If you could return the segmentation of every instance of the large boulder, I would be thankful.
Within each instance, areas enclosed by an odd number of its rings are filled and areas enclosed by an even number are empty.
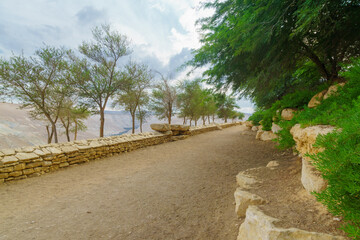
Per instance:
[[[302,166],[301,181],[305,189],[309,192],[315,191],[318,192],[324,189],[327,185],[326,181],[322,179],[320,172],[311,164],[311,159],[305,156],[307,154],[316,154],[323,150],[313,146],[315,143],[317,138],[320,134],[324,135],[329,133],[335,130],[335,127],[327,125],[321,125],[313,126],[305,128],[301,128],[300,124],[296,124],[290,131],[296,143],[296,148],[298,151],[300,156],[302,156]]]
[[[301,180],[302,184],[307,192],[311,193],[312,192],[320,192],[326,188],[327,187],[327,183],[322,177],[319,171],[312,165],[311,161],[312,160],[307,157],[303,157],[302,160]]]
[[[246,212],[247,208],[251,205],[260,205],[265,203],[265,200],[263,199],[259,196],[255,194],[245,191],[244,192],[241,188],[237,188],[234,194],[235,202],[236,204],[235,211],[239,217],[245,217]]]
[[[324,95],[323,99],[326,99],[332,95],[336,94],[336,91],[337,93],[339,87],[343,87],[345,84],[346,83],[338,83],[340,84],[333,85],[329,87],[325,95]]]
[[[308,105],[309,108],[313,108],[319,105],[323,99],[325,94],[327,93],[327,90],[324,90],[320,92],[313,96],[309,102]]]
[[[297,112],[296,111],[295,109],[287,108],[285,109],[283,109],[281,113],[281,118],[284,120],[290,121],[295,116],[293,115]]]
[[[312,146],[316,143],[316,139],[321,133],[321,135],[325,135],[335,130],[335,126],[325,125],[319,125],[303,128],[302,129],[300,124],[296,124],[290,131],[296,144],[296,150],[300,153],[300,157],[307,153],[312,154],[318,153],[321,150]]]
[[[264,131],[260,134],[259,139],[262,141],[270,141],[274,139],[276,139],[279,137],[271,131]]]
[[[152,129],[159,132],[166,132],[171,131],[170,125],[168,124],[152,124],[150,125],[151,129]]]
[[[256,206],[250,206],[247,208],[245,221],[243,223],[240,227],[238,236],[237,240],[298,240],[346,240],[346,238],[339,236],[335,236],[323,233],[311,232],[306,231],[295,228],[291,228],[287,229],[274,226],[279,220],[266,215]]]

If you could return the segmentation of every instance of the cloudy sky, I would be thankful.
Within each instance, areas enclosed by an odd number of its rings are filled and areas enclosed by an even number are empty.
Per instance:
[[[153,69],[159,71],[166,75],[170,74],[178,80],[185,78],[188,70],[176,71],[179,66],[191,58],[191,50],[200,46],[198,33],[194,22],[200,17],[212,14],[208,11],[199,10],[200,0],[79,0],[0,0],[0,57],[8,57],[13,53],[18,55],[22,52],[26,55],[32,55],[36,49],[44,45],[63,46],[76,49],[82,41],[87,41],[91,39],[91,29],[95,26],[105,23],[110,24],[112,28],[129,37],[132,41],[133,54],[132,59],[148,64]],[[251,112],[253,107],[249,101],[238,100],[242,112]],[[201,68],[189,77],[192,78],[201,76]]]

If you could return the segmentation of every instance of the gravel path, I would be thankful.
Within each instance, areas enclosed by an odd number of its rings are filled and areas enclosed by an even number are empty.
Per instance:
[[[158,145],[73,167],[39,177],[6,184],[0,186],[0,239],[129,239],[134,240],[145,239],[149,240],[166,239],[204,239],[209,240],[236,239],[240,222],[235,215],[233,194],[236,187],[235,177],[238,172],[248,168],[264,166],[273,159],[276,151],[271,143],[256,141],[253,133],[243,134],[239,126],[190,137],[185,140]]]

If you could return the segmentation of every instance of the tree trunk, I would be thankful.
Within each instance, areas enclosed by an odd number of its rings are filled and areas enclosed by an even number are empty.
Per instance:
[[[208,120],[208,124],[210,124],[210,115],[207,116]]]
[[[100,137],[104,137],[104,127],[105,119],[104,112],[104,108],[100,108]]]
[[[206,124],[206,120],[205,116],[202,116],[203,124],[204,126]]]
[[[143,132],[142,127],[142,118],[140,118],[140,132],[142,133]]]
[[[53,131],[52,129],[54,136],[54,142],[57,143],[58,143],[58,138],[57,134],[56,123],[52,123],[52,127]]]
[[[225,123],[227,123],[227,118],[225,116],[224,121],[225,119]]]
[[[186,117],[184,117],[183,120],[183,125],[187,124],[186,123]]]
[[[190,126],[192,126],[192,119],[190,119]]]
[[[215,115],[212,115],[212,120],[214,124],[215,121]]]
[[[195,119],[194,122],[195,120],[195,126],[197,126],[197,121],[199,120]]]
[[[77,139],[77,137],[78,125],[76,119],[74,123],[75,123],[74,139],[75,142]]]
[[[49,125],[46,125],[46,127],[48,138],[48,144],[50,144],[52,140],[52,134],[50,134]]]
[[[130,112],[132,119],[132,132],[134,135],[135,131],[135,112],[130,111]]]

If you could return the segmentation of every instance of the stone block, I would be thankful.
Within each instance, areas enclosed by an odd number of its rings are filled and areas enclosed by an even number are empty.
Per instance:
[[[312,97],[308,104],[309,109],[310,108],[313,108],[319,105],[323,99],[324,95],[326,94],[327,90],[323,90],[323,91],[318,93]]]
[[[39,156],[37,154],[33,153],[17,153],[15,156],[21,161],[23,161],[35,159],[39,158]]]
[[[8,178],[9,174],[10,173],[0,173],[0,179]]]
[[[14,169],[15,168],[11,166],[9,167],[0,168],[0,173],[8,173],[13,171]]]
[[[250,193],[251,192],[244,191],[240,188],[237,188],[234,194],[236,204],[235,211],[239,217],[244,217],[246,213],[247,208],[251,205],[260,205],[265,203],[265,200],[258,196],[258,195]]]
[[[14,166],[14,170],[17,171],[25,169],[25,163],[21,163],[19,164],[18,164]]]
[[[275,225],[279,220],[266,215],[256,206],[249,206],[246,212],[246,216],[245,220],[239,229],[237,240],[302,240],[346,240],[346,237],[337,236],[321,233],[304,231],[296,228],[288,228],[288,229],[276,227]]]
[[[236,176],[236,181],[239,187],[245,189],[249,189],[255,184],[259,182],[255,179],[255,178],[248,175],[243,172],[239,172]]]
[[[9,164],[10,164],[18,162],[18,159],[14,156],[4,156],[4,157],[1,161],[1,163],[6,164],[4,165]]]
[[[17,177],[23,175],[23,172],[21,171],[16,171],[9,173],[9,176],[12,177]]]
[[[27,175],[31,174],[35,172],[34,169],[24,169],[23,172],[24,175]]]
[[[283,120],[287,120],[288,121],[292,120],[293,117],[297,110],[296,109],[286,108],[287,109],[283,109],[281,113],[281,117]]]
[[[4,155],[8,156],[13,155],[15,155],[15,150],[13,149],[2,149],[1,151]]]
[[[60,163],[59,167],[61,168],[69,166],[69,163],[67,162],[62,162],[64,163]]]

